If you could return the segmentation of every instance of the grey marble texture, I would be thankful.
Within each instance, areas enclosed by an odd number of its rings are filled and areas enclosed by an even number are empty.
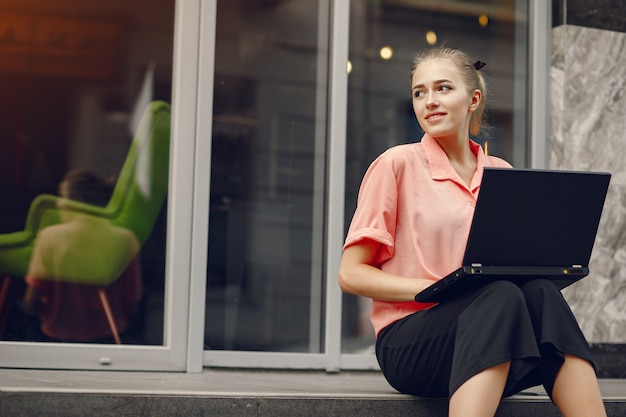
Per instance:
[[[626,343],[626,86],[626,34],[617,32],[567,25],[554,28],[551,75],[551,118],[552,123],[550,165],[556,169],[607,171],[613,174],[590,265],[591,275],[563,291],[569,302],[587,338],[593,343]]]
[[[622,0],[562,0],[558,2],[553,1],[553,8],[556,3],[560,3],[564,13],[567,24],[621,32],[626,32],[626,3]]]

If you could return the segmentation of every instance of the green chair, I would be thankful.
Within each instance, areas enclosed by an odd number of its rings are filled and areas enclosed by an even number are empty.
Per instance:
[[[54,263],[59,276],[41,276],[39,281],[59,281],[65,286],[70,285],[92,287],[96,292],[116,343],[120,343],[116,321],[107,294],[107,288],[112,285],[120,286],[116,282],[121,275],[128,275],[124,270],[149,238],[168,191],[170,134],[170,105],[161,101],[153,101],[147,108],[136,131],[127,156],[107,205],[102,207],[46,194],[36,197],[31,204],[23,231],[0,235],[0,274],[5,275],[0,287],[0,336],[7,318],[5,306],[11,277],[26,277],[30,271],[32,255],[40,235],[47,247],[54,246],[55,232],[74,227],[75,223],[67,223],[71,219],[83,222],[85,234],[64,234],[66,241],[58,243],[76,247],[69,257]],[[117,231],[107,239],[101,234],[99,243],[96,228],[104,226]],[[131,248],[113,241],[125,233],[127,237],[123,241],[132,243]],[[103,248],[104,240],[108,241],[108,249]],[[42,244],[36,250],[41,251]]]
[[[0,235],[0,274],[21,277],[26,275],[34,246],[39,232],[49,226],[61,223],[61,212],[71,211],[109,220],[112,225],[121,227],[132,231],[142,247],[149,237],[166,197],[168,189],[170,133],[170,105],[161,101],[153,101],[147,108],[135,134],[125,161],[108,204],[104,207],[100,207],[62,198],[57,196],[45,194],[36,197],[30,206],[24,230]],[[87,282],[90,277],[83,277]]]

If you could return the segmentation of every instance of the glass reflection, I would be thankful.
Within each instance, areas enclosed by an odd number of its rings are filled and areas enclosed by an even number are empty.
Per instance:
[[[528,1],[522,0],[461,2],[444,0],[428,4],[420,0],[370,2],[358,0],[350,2],[350,29],[349,58],[351,65],[348,87],[347,157],[346,162],[345,228],[349,226],[355,208],[359,186],[369,164],[386,149],[395,145],[417,141],[422,135],[411,105],[409,73],[413,56],[419,50],[445,42],[448,46],[460,48],[488,64],[483,70],[489,83],[498,94],[487,106],[489,130],[487,135],[474,138],[493,154],[502,157],[520,167],[526,166],[528,147],[526,141],[528,115],[526,107]],[[369,318],[371,300],[343,294],[342,349],[344,353],[373,353],[375,340]],[[381,56],[384,49],[387,55]]]
[[[50,340],[92,342],[114,340],[120,344],[120,334],[125,331],[141,296],[141,275],[138,257],[140,242],[131,230],[114,225],[109,218],[90,215],[87,211],[73,210],[65,200],[58,200],[61,222],[43,229],[38,233],[25,279],[28,286],[24,298],[24,307],[41,319],[41,330]],[[94,172],[83,169],[72,171],[65,176],[59,187],[61,197],[90,205],[105,207],[113,190],[114,182]]]
[[[63,341],[115,343],[115,327],[122,344],[162,344],[165,277],[165,234],[169,152],[169,125],[174,17],[174,0],[102,1],[81,1],[47,2],[36,0],[1,0],[0,5],[0,137],[0,152],[4,157],[0,170],[0,195],[4,196],[0,213],[0,341]],[[67,184],[84,185],[77,194]],[[115,178],[113,183],[101,180],[105,177]]]
[[[221,350],[320,352],[322,343],[322,257],[326,123],[328,1],[300,1],[296,0],[261,2],[224,0],[217,3],[217,19],[210,198],[205,349]]]

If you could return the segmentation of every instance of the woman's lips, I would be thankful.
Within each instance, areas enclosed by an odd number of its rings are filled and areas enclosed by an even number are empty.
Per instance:
[[[425,119],[428,121],[431,121],[439,119],[444,116],[445,116],[445,113],[441,112],[436,112],[438,113],[432,113],[427,115]]]

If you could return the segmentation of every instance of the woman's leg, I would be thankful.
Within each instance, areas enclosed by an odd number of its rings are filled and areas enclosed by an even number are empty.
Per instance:
[[[428,310],[416,313],[391,325],[380,333],[377,340],[377,357],[382,370],[389,383],[400,392],[427,397],[449,397],[474,376],[497,365],[512,361],[505,388],[504,395],[511,395],[521,390],[541,383],[541,376],[538,370],[540,355],[523,295],[516,285],[505,281],[497,281],[478,290],[440,304]],[[498,402],[504,393],[500,392],[497,396]],[[458,396],[457,401],[464,397]]]
[[[466,417],[478,417],[493,416],[497,410],[503,395],[510,369],[510,362],[506,362],[484,370],[470,378],[459,387],[453,394],[450,399],[449,408],[449,417],[455,417],[459,416]]]
[[[543,384],[556,405],[565,417],[588,416],[606,416],[589,347],[587,342],[569,306],[556,286],[545,280],[533,280],[521,286],[526,301],[542,356]]]
[[[565,360],[555,379],[552,396],[554,402],[564,417],[585,417],[589,416],[600,417],[606,416],[606,412],[599,388],[596,376],[595,371],[591,365],[587,360],[571,355],[565,355]]]
[[[472,362],[472,356],[485,357],[479,362],[485,365],[467,379],[452,378],[459,382],[450,399],[449,416],[494,416],[503,396],[509,395],[529,386],[537,384],[539,374],[536,369],[539,361],[531,352],[538,352],[534,333],[523,294],[515,284],[505,281],[500,281],[489,285],[485,290],[484,297],[476,299],[479,303],[467,307],[459,317],[460,326],[456,337],[460,345],[472,346],[456,353],[454,361],[462,363]],[[497,357],[502,360],[494,361]]]

